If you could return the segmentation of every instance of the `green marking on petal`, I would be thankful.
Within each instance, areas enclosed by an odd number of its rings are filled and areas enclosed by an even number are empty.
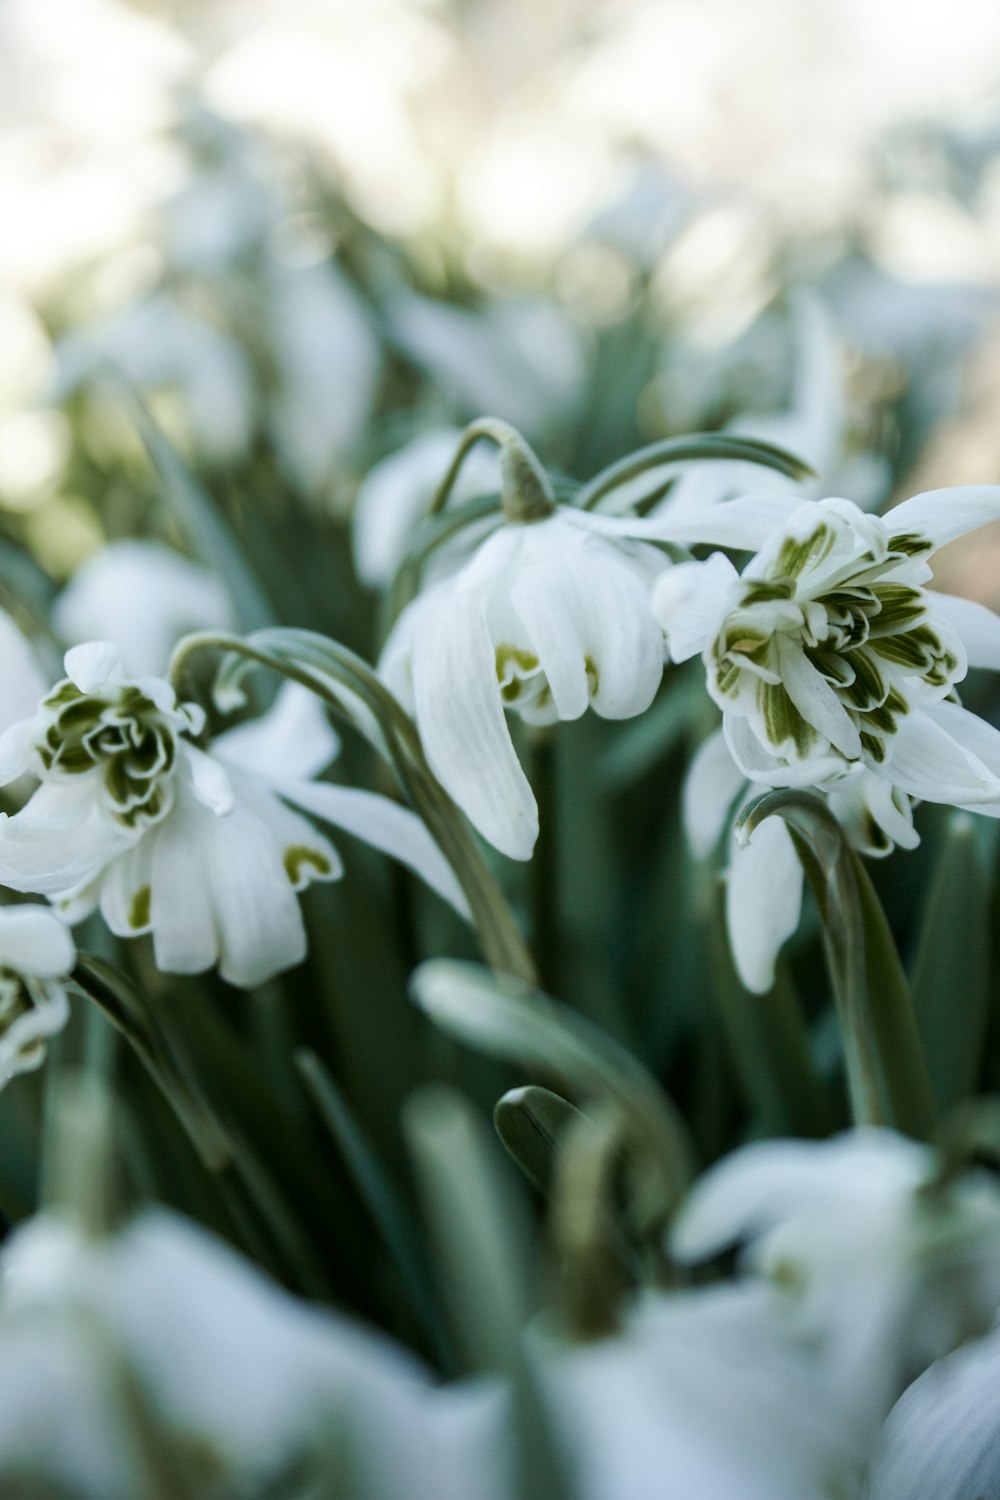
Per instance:
[[[789,538],[784,541],[780,549],[772,574],[775,579],[784,578],[796,579],[808,568],[817,566],[827,557],[833,546],[835,538],[832,530],[824,524],[820,524],[812,535],[801,541]]]
[[[884,742],[879,736],[865,733],[861,733],[860,737],[862,746],[871,759],[878,764],[882,764],[886,758],[886,748]]]
[[[587,653],[584,658],[584,663],[587,677],[589,694],[592,698],[599,690],[600,678],[599,670],[592,656]]]
[[[766,734],[771,744],[778,748],[791,741],[799,755],[807,755],[815,743],[816,733],[794,705],[783,684],[774,684],[759,682],[757,694],[758,706],[762,715]]]
[[[328,858],[320,851],[304,845],[287,846],[283,855],[284,869],[291,883],[297,888],[303,883],[303,872],[312,870],[322,877],[332,874],[332,866]],[[309,878],[308,872],[305,876],[305,883]]]
[[[128,919],[128,925],[134,930],[139,931],[149,926],[151,911],[151,887],[148,883],[134,892]]]

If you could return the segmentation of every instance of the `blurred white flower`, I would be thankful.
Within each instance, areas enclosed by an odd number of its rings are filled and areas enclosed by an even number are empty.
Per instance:
[[[109,543],[80,567],[55,602],[52,619],[59,636],[69,645],[107,639],[119,647],[126,670],[133,675],[158,674],[166,669],[172,649],[182,635],[197,630],[226,630],[235,627],[233,607],[224,583],[214,574],[162,544],[144,540],[126,540]]]
[[[974,1170],[947,1184],[933,1183],[937,1164],[934,1150],[886,1130],[858,1129],[826,1142],[774,1141],[744,1147],[709,1171],[696,1185],[675,1223],[670,1246],[680,1260],[694,1263],[741,1244],[743,1267],[772,1284],[774,1303],[789,1330],[815,1350],[834,1389],[876,1428],[904,1387],[931,1362],[991,1325],[1000,1297],[1000,1190],[989,1174]]]
[[[865,1490],[866,1500],[909,1500],[925,1496],[940,1500],[986,1500],[1000,1491],[1000,1413],[996,1397],[1000,1368],[1000,1337],[994,1332],[935,1363],[905,1392],[889,1416],[878,1442]]]
[[[0,1300],[0,1479],[44,1478],[90,1500],[131,1500],[147,1492],[134,1404],[137,1391],[166,1457],[187,1474],[193,1495],[273,1493],[300,1465],[334,1450],[328,1436],[333,1429],[375,1493],[459,1499],[472,1491],[453,1481],[435,1489],[462,1452],[464,1432],[435,1445],[431,1384],[419,1365],[386,1340],[333,1314],[316,1311],[285,1293],[223,1243],[165,1210],[149,1210],[112,1238],[91,1240],[55,1214],[40,1216],[18,1230],[3,1254]]]
[[[313,881],[338,879],[343,868],[336,850],[289,802],[399,859],[460,910],[465,908],[452,872],[420,821],[410,811],[375,793],[314,781],[336,754],[337,741],[316,698],[287,685],[269,713],[220,735],[202,750],[205,715],[195,704],[179,704],[170,685],[155,677],[129,679],[113,644],[74,647],[66,656],[67,678],[49,693],[35,716],[15,725],[0,738],[0,781],[34,770],[41,783],[20,813],[0,819],[0,880],[14,889],[47,895],[74,922],[98,907],[109,926],[120,937],[152,932],[157,964],[166,971],[194,974],[215,965],[231,983],[251,987],[304,958],[307,942],[296,893]]]
[[[635,1303],[619,1336],[587,1346],[547,1351],[546,1390],[566,1453],[572,1456],[574,1491],[583,1500],[694,1500],[826,1500],[830,1496],[854,1493],[865,1454],[865,1433],[828,1385],[822,1365],[785,1336],[762,1287],[747,1286],[673,1295],[648,1295]]]
[[[379,670],[394,693],[415,716],[430,766],[483,836],[511,858],[530,859],[538,831],[537,805],[514,748],[504,712],[507,707],[535,726],[578,718],[591,706],[604,718],[627,718],[647,709],[663,674],[662,636],[649,606],[650,587],[667,560],[652,547],[601,535],[598,518],[561,506],[549,518],[528,523],[505,522],[457,573],[431,587],[405,609],[384,648]]]
[[[725,906],[727,930],[734,963],[746,988],[762,994],[772,987],[778,952],[799,924],[804,876],[790,833],[781,818],[765,819],[745,845],[736,840],[733,818],[747,800],[765,789],[749,781],[736,765],[721,729],[705,741],[692,761],[683,788],[683,819],[688,840],[696,859],[709,858],[728,827]],[[914,848],[920,840],[913,826],[911,798],[890,783],[865,768],[857,777],[821,794],[855,850],[871,857],[887,856],[895,847]]]
[[[44,1060],[48,1039],[62,1029],[69,1017],[69,1005],[62,981],[76,963],[74,943],[65,926],[49,908],[30,904],[0,908],[0,1088],[16,1075],[37,1068]]]
[[[424,517],[436,489],[446,472],[460,439],[460,430],[452,428],[433,428],[420,433],[395,452],[373,466],[359,488],[352,517],[354,562],[360,580],[371,588],[383,588],[389,584],[406,553],[418,522]],[[501,488],[497,453],[481,444],[472,450],[464,462],[448,500],[454,505]],[[481,531],[470,525],[463,537],[481,540]],[[449,559],[463,554],[456,548],[448,548]]]
[[[806,502],[776,530],[740,575],[723,553],[672,568],[659,582],[653,600],[675,662],[702,653],[709,691],[723,713],[723,729],[732,756],[747,779],[768,785],[824,786],[839,791],[867,769],[909,796],[1000,813],[1000,734],[952,699],[969,666],[1000,667],[1000,619],[981,606],[927,590],[929,554],[944,543],[1000,515],[1000,488],[973,486],[922,494],[893,509],[885,519],[866,515],[848,500]]]

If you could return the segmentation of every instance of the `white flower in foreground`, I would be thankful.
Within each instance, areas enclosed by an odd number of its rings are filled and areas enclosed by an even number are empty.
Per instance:
[[[670,1247],[679,1259],[694,1263],[741,1243],[743,1267],[771,1282],[775,1306],[794,1333],[817,1352],[835,1389],[877,1426],[905,1386],[931,1362],[990,1326],[1000,1299],[1000,1188],[986,1172],[970,1172],[947,1185],[931,1186],[937,1165],[933,1150],[888,1131],[865,1128],[824,1142],[779,1141],[749,1145],[710,1170],[694,1189],[675,1224]]]
[[[545,1389],[566,1453],[572,1457],[573,1493],[583,1500],[801,1500],[826,1500],[855,1493],[865,1454],[865,1433],[827,1385],[822,1365],[784,1336],[763,1289],[749,1286],[643,1297],[634,1306],[620,1335],[591,1345],[547,1352]]]
[[[233,606],[223,581],[207,569],[186,559],[169,547],[147,540],[127,540],[110,543],[82,564],[59,596],[53,610],[53,624],[67,646],[105,639],[119,646],[127,671],[139,675],[160,673],[166,669],[172,649],[181,636],[197,630],[227,630],[235,627]]]
[[[482,544],[460,571],[430,588],[404,610],[383,652],[379,670],[394,693],[414,714],[429,762],[437,777],[487,840],[512,858],[529,859],[538,833],[537,805],[510,738],[505,708],[536,726],[579,718],[590,705],[604,718],[627,718],[644,711],[652,701],[664,669],[662,635],[649,607],[650,588],[667,559],[651,547],[602,535],[590,515],[561,506],[547,518],[522,524],[509,522]]]
[[[774,532],[740,574],[723,554],[672,568],[657,584],[653,601],[675,662],[701,653],[711,695],[722,710],[725,741],[746,778],[767,785],[811,785],[840,790],[867,770],[910,797],[1000,811],[1000,733],[957,705],[953,691],[970,666],[1000,667],[1000,619],[977,604],[926,590],[929,556],[939,545],[1000,516],[1000,487],[980,486],[925,493],[903,503],[883,518],[866,515],[850,502],[838,498],[803,504]]]
[[[313,880],[337,880],[343,871],[336,849],[292,804],[401,860],[461,911],[465,906],[451,871],[421,822],[411,812],[381,795],[313,780],[334,757],[338,744],[316,699],[301,689],[285,687],[269,714],[220,735],[203,749],[204,713],[196,704],[179,704],[171,687],[159,678],[127,678],[115,646],[101,643],[73,648],[66,656],[67,677],[44,699],[38,713],[0,736],[0,783],[32,770],[41,782],[21,812],[0,819],[0,881],[14,889],[47,895],[75,922],[96,908],[119,937],[152,932],[157,964],[166,971],[198,973],[217,963],[224,979],[250,987],[304,958],[307,940],[296,894]]]
[[[904,1394],[893,1409],[881,1434],[865,1490],[866,1500],[916,1500],[916,1496],[936,1500],[986,1500],[1000,1493],[1000,1406],[996,1400],[1000,1374],[1000,1337],[995,1333],[961,1349],[931,1366]]]
[[[735,816],[747,801],[765,789],[750,782],[734,761],[721,729],[704,742],[692,761],[683,788],[683,819],[688,840],[696,859],[709,858],[728,828],[725,909],[728,935],[735,965],[746,988],[762,994],[772,987],[778,952],[799,924],[804,874],[788,828],[778,816],[763,821],[745,846],[735,838]],[[853,848],[870,857],[885,857],[897,846],[909,849],[918,845],[909,796],[865,768],[859,775],[822,794]]]
[[[406,554],[416,526],[425,515],[437,487],[445,475],[462,434],[455,428],[437,428],[420,433],[398,450],[373,466],[359,488],[352,517],[354,562],[360,580],[371,588],[386,588]],[[499,464],[496,452],[479,445],[468,454],[451,492],[449,504],[455,505],[500,488]]]
[[[76,962],[73,940],[62,921],[47,907],[27,904],[0,908],[0,1089],[16,1075],[38,1068],[44,1060],[48,1040],[63,1028],[69,1018],[69,1007],[63,981]]]
[[[186,1476],[185,1495],[253,1497],[291,1492],[292,1476],[318,1456],[330,1472],[340,1453],[376,1495],[413,1495],[418,1500],[467,1500],[483,1458],[468,1452],[475,1433],[468,1420],[439,1422],[434,1388],[420,1366],[386,1339],[294,1299],[220,1241],[169,1212],[149,1210],[112,1238],[93,1240],[56,1215],[41,1215],[17,1231],[4,1253],[0,1283],[0,1485],[27,1476],[59,1485],[87,1500],[132,1500],[147,1493],[135,1402],[138,1398],[171,1474]]]

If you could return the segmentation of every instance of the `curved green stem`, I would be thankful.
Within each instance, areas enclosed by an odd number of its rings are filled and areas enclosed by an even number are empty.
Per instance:
[[[582,487],[575,500],[581,509],[593,509],[606,494],[649,470],[668,464],[705,460],[747,462],[767,467],[794,479],[802,479],[812,476],[814,472],[808,464],[782,448],[759,440],[720,433],[707,433],[667,439],[640,449],[602,470]]]

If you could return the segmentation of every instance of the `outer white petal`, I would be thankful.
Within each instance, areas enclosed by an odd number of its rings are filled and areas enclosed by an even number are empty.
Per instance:
[[[73,940],[65,925],[49,908],[38,905],[23,905],[0,908],[0,965],[20,974],[42,977],[53,977],[67,974],[74,967],[76,955]]]
[[[726,892],[726,918],[733,958],[743,984],[754,993],[766,993],[773,985],[776,960],[783,944],[796,930],[801,910],[803,875],[790,833],[780,817],[765,820],[755,831],[746,848],[732,842]]]
[[[985,764],[980,755],[982,748],[1000,755],[1000,734],[957,705],[938,704],[933,709],[913,713],[898,721],[898,727],[890,742],[892,755],[886,764],[872,769],[917,799],[960,805],[1000,801],[1000,775]],[[946,710],[944,717],[937,711],[942,708]]]
[[[6,611],[0,610],[0,660],[2,667],[0,674],[0,731],[34,715],[41,699],[50,687],[40,670],[29,643]]]
[[[928,597],[932,613],[948,620],[957,632],[966,652],[969,667],[1000,669],[1000,617],[995,612],[976,602],[952,595],[930,591]]]
[[[99,902],[101,913],[110,930],[117,936],[134,937],[151,929],[152,858],[158,835],[155,829],[113,860],[99,880]]]
[[[45,727],[44,718],[31,717],[12,724],[0,734],[0,784],[5,786],[30,769],[35,761],[35,747]]]
[[[717,633],[739,590],[739,574],[723,553],[714,553],[705,561],[678,564],[668,569],[657,581],[652,596],[652,608],[666,633],[670,659],[678,664],[703,651]]]
[[[647,541],[657,540],[685,545],[705,544],[752,551],[758,550],[777,527],[781,526],[802,503],[801,493],[745,495],[698,511],[667,511],[655,517],[641,518],[614,517],[564,507],[580,525],[610,536],[624,536]]]
[[[149,925],[153,933],[156,965],[165,972],[188,974],[201,972],[215,964],[220,947],[213,906],[206,847],[217,818],[191,797],[182,796],[168,818],[146,837],[151,841]]]
[[[799,645],[779,632],[775,637],[781,678],[790,699],[801,715],[847,757],[852,759],[861,755],[861,743],[859,733],[835,691],[811,663]]]
[[[738,1241],[760,1232],[800,1205],[801,1199],[815,1190],[822,1147],[813,1141],[788,1141],[762,1142],[742,1148],[709,1170],[695,1185],[676,1218],[670,1237],[671,1252],[682,1261],[695,1261],[712,1256]]]
[[[35,791],[27,805],[12,817],[0,816],[0,882],[15,890],[57,897],[94,878],[115,855],[135,841],[135,835],[100,813],[91,799],[89,786],[44,784]]]
[[[241,800],[228,818],[216,820],[202,840],[219,942],[219,971],[222,977],[246,989],[262,983],[273,975],[302,961],[306,953],[306,935],[297,896],[284,867],[284,850],[264,821],[243,805]]]
[[[887,513],[885,520],[891,534],[917,533],[926,535],[936,548],[964,534],[1000,518],[1000,485],[972,485],[940,489],[922,493],[899,504]]]
[[[694,855],[700,859],[708,856],[714,848],[728,820],[733,803],[747,780],[734,761],[721,729],[703,743],[690,764],[684,784],[682,796],[682,812],[685,831]]]
[[[505,718],[496,673],[495,651],[486,627],[481,598],[464,589],[448,588],[435,599],[435,607],[422,613],[412,645],[412,668],[416,718],[428,760],[443,785],[487,840],[511,858],[530,859],[538,833],[538,814],[534,796],[516,757]]]
[[[41,987],[42,993],[34,999],[30,1009],[16,1017],[6,1028],[0,1038],[0,1088],[13,1077],[41,1066],[45,1056],[45,1042],[64,1028],[69,1018],[69,1004],[65,989],[59,984],[47,983]]]
[[[185,758],[190,774],[192,788],[197,799],[217,816],[222,816],[231,812],[234,802],[234,795],[230,778],[223,764],[212,755],[191,744],[183,743],[180,748]]]
[[[734,760],[749,780],[771,787],[816,786],[833,779],[842,782],[845,778],[845,763],[840,757],[818,755],[788,764],[781,761],[766,748],[755,733],[749,720],[725,710],[723,720],[723,732]],[[858,761],[846,775],[861,775],[863,768]]]
[[[212,755],[269,779],[279,777],[291,779],[313,777],[323,771],[338,754],[340,742],[329,721],[326,710],[317,696],[299,683],[287,682],[281,688],[271,708],[263,715],[226,731],[212,741]]]
[[[124,681],[124,672],[120,650],[116,644],[106,641],[99,641],[72,647],[65,655],[64,664],[67,677],[84,693],[95,693],[105,686]]]
[[[571,720],[584,714],[589,700],[584,637],[587,603],[585,596],[590,574],[577,556],[574,535],[550,520],[525,529],[516,576],[510,591],[511,605],[523,626],[546,677],[560,719]]]
[[[357,837],[407,866],[465,917],[469,917],[468,904],[451,868],[423,823],[415,814],[386,797],[360,789],[315,782],[283,780],[271,782],[281,795],[315,816]]]

